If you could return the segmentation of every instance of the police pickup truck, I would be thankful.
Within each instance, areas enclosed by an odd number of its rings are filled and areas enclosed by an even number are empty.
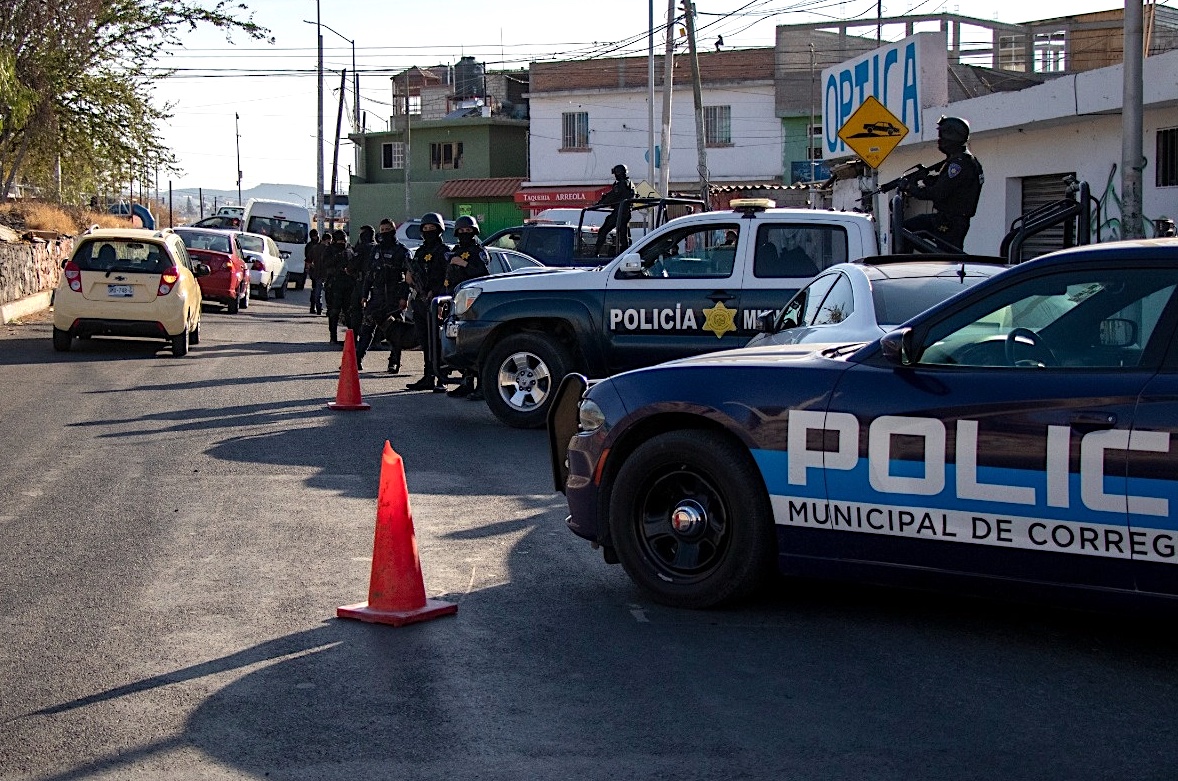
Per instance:
[[[758,329],[761,314],[781,308],[805,282],[830,265],[878,254],[874,221],[864,214],[817,210],[772,208],[772,201],[734,200],[732,210],[699,213],[673,219],[643,237],[620,256],[595,269],[556,269],[540,273],[471,280],[437,304],[449,311],[436,346],[443,365],[477,371],[488,407],[506,424],[522,428],[543,426],[553,393],[566,373],[577,372],[596,378],[668,360],[744,345]]]

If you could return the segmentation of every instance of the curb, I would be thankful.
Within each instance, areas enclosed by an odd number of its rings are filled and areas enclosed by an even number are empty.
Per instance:
[[[0,324],[6,324],[19,318],[50,308],[53,290],[47,290],[15,301],[0,305]]]

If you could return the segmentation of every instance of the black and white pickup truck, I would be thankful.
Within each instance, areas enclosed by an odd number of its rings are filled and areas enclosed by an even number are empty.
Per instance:
[[[543,427],[551,398],[566,373],[575,371],[596,378],[659,362],[744,345],[758,329],[760,315],[780,309],[807,280],[831,265],[878,254],[875,223],[868,215],[820,210],[772,208],[772,201],[734,201],[732,210],[698,213],[674,219],[641,238],[626,253],[595,269],[572,268],[472,280],[459,287],[450,299],[435,300],[441,311],[448,312],[434,347],[444,366],[477,370],[487,404],[496,416],[512,427]]]

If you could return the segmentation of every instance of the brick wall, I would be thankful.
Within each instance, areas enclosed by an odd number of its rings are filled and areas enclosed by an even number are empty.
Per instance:
[[[531,63],[529,93],[575,90],[635,88],[648,86],[648,62],[646,57],[628,57],[575,61]],[[699,57],[702,84],[730,83],[748,80],[771,80],[774,76],[774,48],[725,51],[700,51]],[[679,84],[690,84],[691,65],[689,57],[683,55],[674,57],[674,83]],[[663,74],[663,55],[655,54],[655,86],[661,86]]]

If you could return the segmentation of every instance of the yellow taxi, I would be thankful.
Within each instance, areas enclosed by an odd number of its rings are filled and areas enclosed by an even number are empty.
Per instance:
[[[210,274],[209,267],[190,258],[180,237],[170,230],[118,229],[93,229],[80,236],[71,258],[66,264],[54,298],[53,346],[56,351],[69,351],[73,338],[88,338],[95,335],[126,336],[165,340],[170,343],[174,357],[186,355],[190,344],[199,344],[202,293],[196,278]]]

